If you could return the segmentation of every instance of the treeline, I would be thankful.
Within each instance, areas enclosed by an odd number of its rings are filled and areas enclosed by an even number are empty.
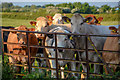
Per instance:
[[[33,5],[29,6],[31,5],[27,5],[23,7],[19,6],[14,6],[13,3],[8,3],[4,2],[6,3],[1,3],[0,6],[1,7],[0,11],[3,12],[36,12],[41,8],[45,9],[44,10],[43,14],[44,13],[53,13],[57,12],[62,13],[74,13],[89,14],[94,14],[109,13],[120,13],[120,9],[119,8],[120,6],[112,7],[111,7],[107,5],[102,5],[101,7],[91,6],[87,3],[83,3],[83,4],[79,2],[69,3],[63,3],[55,5],[53,4],[47,4],[43,6],[39,5],[40,6]]]

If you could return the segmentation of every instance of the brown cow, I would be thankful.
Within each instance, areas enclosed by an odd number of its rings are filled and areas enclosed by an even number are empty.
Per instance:
[[[44,32],[49,32],[49,30],[50,30],[57,27],[64,27],[62,28],[67,29],[71,31],[71,24],[60,24],[52,25],[52,20],[50,21],[44,17],[39,17],[35,20],[37,21],[32,21],[29,23],[33,26],[35,26],[35,31]],[[40,34],[36,34],[37,38],[42,38],[43,40],[44,36],[45,35]],[[51,16],[47,17],[49,16],[46,17],[49,18]]]
[[[85,21],[89,24],[100,25],[102,24],[100,24],[103,19],[103,17],[101,17],[95,18],[97,17],[93,15],[89,15],[84,18],[90,18],[92,20],[88,21]]]
[[[120,50],[119,41],[119,37],[107,37],[106,42],[105,42],[103,50],[108,50],[119,51]],[[120,64],[120,54],[118,53],[117,53],[103,52],[103,57],[106,63]],[[117,32],[118,29],[112,26],[113,27],[109,27],[110,30],[112,30],[111,33],[113,35],[119,34]],[[114,73],[115,72],[118,66],[113,65],[115,66],[110,66],[109,64],[109,67],[113,69]],[[104,65],[105,71],[105,73],[108,74],[108,72],[105,66]],[[120,27],[119,25],[119,29],[120,31]]]
[[[27,38],[26,33],[20,32],[10,32],[8,36],[8,38],[7,42],[14,43],[19,43],[18,45],[12,44],[7,44],[8,52],[8,53],[15,54],[24,55],[28,55],[28,52],[27,47],[24,47],[20,45],[21,44],[26,44],[27,42]],[[15,56],[11,55],[13,56],[9,56],[9,62],[14,64],[19,63],[25,64],[26,65],[28,61],[28,59],[22,56],[17,56],[13,55]],[[36,37],[35,34],[31,33],[29,35],[28,33],[29,43],[31,45],[38,45],[38,42]],[[36,56],[37,50],[39,49],[31,47],[30,50],[30,55],[32,56]],[[26,26],[22,25],[16,28],[18,30],[31,31],[31,29],[28,29]],[[34,61],[34,59],[31,59],[31,65]],[[16,70],[20,71],[19,67],[15,67],[18,68]]]

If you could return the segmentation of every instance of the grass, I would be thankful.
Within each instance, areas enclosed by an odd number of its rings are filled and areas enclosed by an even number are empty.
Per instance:
[[[120,25],[120,23],[117,21],[103,21],[102,20],[101,25],[106,25],[104,26],[111,25]]]
[[[2,24],[0,24],[0,26],[10,26],[17,27],[21,25],[24,25],[28,27],[34,27],[32,26],[31,26],[29,22],[34,20],[30,20],[18,19],[12,19],[6,18],[2,18]]]
[[[0,26],[10,26],[17,27],[21,25],[24,25],[28,27],[34,27],[32,26],[31,26],[29,22],[34,20],[30,20],[18,19],[12,19],[6,18],[2,18],[2,24],[0,24]],[[106,26],[109,25],[118,25],[118,21],[102,21],[101,24]]]

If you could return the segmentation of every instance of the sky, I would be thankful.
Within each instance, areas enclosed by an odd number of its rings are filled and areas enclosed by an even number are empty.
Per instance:
[[[120,0],[0,0],[2,2],[79,2],[77,1],[82,2],[119,2]]]
[[[120,0],[0,0],[0,2],[13,2],[14,5],[16,5],[24,7],[26,5],[43,5],[51,3],[51,4],[55,4],[55,5],[60,3],[67,2],[67,3],[72,2],[82,2],[80,3],[88,2],[90,6],[94,6],[93,5],[100,7],[103,5],[107,5],[106,4],[112,7],[118,6],[118,2],[120,2]]]

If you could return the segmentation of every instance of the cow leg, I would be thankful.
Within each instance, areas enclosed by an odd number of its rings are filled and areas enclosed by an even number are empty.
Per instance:
[[[61,78],[64,79],[64,73],[65,72],[61,71]],[[64,70],[64,67],[61,67],[61,70]]]
[[[32,71],[35,71],[35,68],[32,68]],[[35,62],[31,65],[35,66]]]
[[[104,64],[105,73],[108,74],[108,72],[106,66]]]
[[[94,64],[94,73],[99,73],[100,71],[100,65],[98,64]],[[100,62],[100,60],[98,56],[96,55],[94,55],[94,62]]]
[[[16,64],[16,60],[12,57],[9,57],[9,63]],[[16,70],[15,71],[19,72],[20,71],[19,67],[16,66],[12,67]]]
[[[50,64],[51,68],[55,68],[56,70],[56,64],[55,60],[50,60]],[[52,78],[56,78],[56,71],[54,70],[51,71],[51,76]]]
[[[84,72],[87,72],[87,67],[86,64],[81,63],[82,64],[82,68],[83,68],[82,73],[84,71]],[[86,74],[80,74],[85,77],[84,78],[86,78]],[[82,78],[83,78],[83,77]]]
[[[76,71],[76,63],[75,62],[71,62],[71,69],[72,71]],[[76,73],[72,73],[75,78],[76,78],[78,77],[74,74]]]
[[[55,60],[51,60],[49,59],[50,66],[51,68],[55,68],[56,70],[56,64]],[[52,78],[56,78],[56,71],[55,70],[51,70],[51,76]],[[50,55],[48,56],[54,58],[56,56],[54,55]]]

